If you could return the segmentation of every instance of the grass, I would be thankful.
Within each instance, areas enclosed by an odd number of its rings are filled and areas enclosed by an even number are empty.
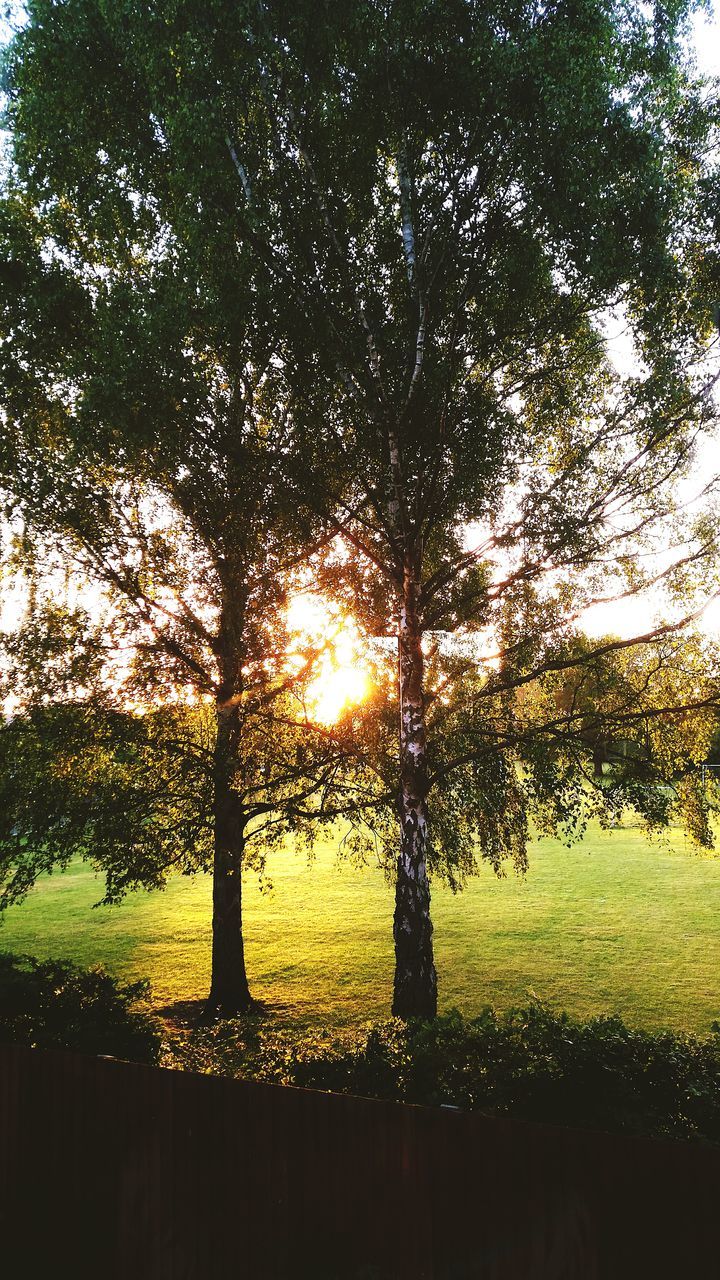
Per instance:
[[[594,828],[582,843],[570,849],[548,839],[533,845],[528,877],[497,880],[488,867],[458,896],[437,885],[432,893],[442,1010],[455,1006],[470,1016],[490,1002],[501,1009],[526,1000],[529,991],[580,1017],[597,1012],[615,1012],[637,1027],[705,1031],[720,1014],[720,859],[697,855],[678,831],[663,845],[651,844],[641,830],[630,827],[604,833]],[[274,888],[262,894],[254,877],[248,876],[245,895],[247,961],[253,992],[284,1022],[342,1025],[388,1014],[392,977],[392,892],[378,869],[337,866],[334,846],[324,845],[312,865],[289,849],[268,866]],[[121,978],[150,977],[157,1005],[204,996],[209,980],[210,878],[174,879],[165,891],[135,894],[118,907],[91,907],[102,895],[102,881],[87,864],[76,862],[64,874],[43,878],[24,903],[9,910],[0,931],[0,949],[71,959],[81,964],[102,963]]]

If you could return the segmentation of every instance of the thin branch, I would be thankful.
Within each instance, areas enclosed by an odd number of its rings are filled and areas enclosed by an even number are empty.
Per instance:
[[[251,185],[245,168],[239,158],[229,135],[225,134],[225,139],[231,158],[238,174],[244,191],[248,206],[252,207],[253,203],[253,197]]]

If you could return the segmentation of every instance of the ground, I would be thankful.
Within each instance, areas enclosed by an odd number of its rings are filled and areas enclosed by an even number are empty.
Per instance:
[[[720,858],[699,856],[680,832],[672,832],[666,844],[652,844],[637,827],[604,833],[594,828],[583,842],[570,849],[548,839],[532,845],[529,875],[498,880],[487,866],[458,896],[437,885],[432,892],[441,1010],[456,1006],[469,1016],[490,1002],[501,1008],[527,999],[529,991],[577,1015],[616,1011],[633,1025],[705,1032],[720,1013]],[[284,1021],[339,1025],[387,1015],[392,983],[392,892],[379,870],[335,866],[335,844],[319,847],[313,866],[292,849],[274,856],[268,869],[274,888],[261,894],[256,877],[248,875],[245,893],[247,959],[252,991]],[[9,911],[0,932],[0,948],[69,958],[83,964],[101,962],[121,977],[148,976],[159,1006],[204,996],[209,985],[210,878],[174,879],[165,891],[136,893],[119,907],[90,908],[102,895],[102,881],[87,863],[75,862],[65,874],[44,878],[25,902]]]

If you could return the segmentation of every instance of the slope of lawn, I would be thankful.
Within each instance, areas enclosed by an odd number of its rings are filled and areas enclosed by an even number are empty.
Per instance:
[[[550,839],[534,844],[528,877],[497,880],[488,867],[458,896],[435,886],[433,906],[442,1009],[455,1005],[469,1016],[490,1002],[501,1008],[526,999],[529,991],[578,1015],[612,1010],[636,1025],[705,1031],[720,1014],[720,860],[696,854],[678,831],[664,844],[651,844],[639,829],[625,828],[604,833],[596,829],[571,850]],[[256,878],[249,874],[245,894],[247,957],[253,991],[281,1020],[339,1024],[386,1015],[390,1004],[392,965],[392,894],[380,870],[337,866],[335,845],[321,847],[312,865],[292,849],[274,857],[268,869],[273,890],[260,893]],[[157,1005],[204,996],[208,984],[210,929],[210,879],[175,879],[164,892],[138,892],[120,906],[92,908],[102,894],[102,882],[87,864],[78,861],[64,874],[44,878],[24,903],[10,910],[0,930],[0,949],[69,958],[85,965],[99,961],[122,977],[149,976]]]

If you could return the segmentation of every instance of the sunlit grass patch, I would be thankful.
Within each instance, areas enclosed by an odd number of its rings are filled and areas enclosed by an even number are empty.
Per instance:
[[[705,1031],[720,1012],[720,860],[696,856],[681,834],[674,831],[666,845],[652,845],[639,829],[626,828],[605,832],[594,829],[582,843],[570,849],[550,840],[533,845],[528,877],[497,880],[488,866],[457,896],[437,884],[432,895],[442,1009],[458,1006],[469,1017],[489,1003],[501,1008],[524,1002],[529,990],[580,1017],[604,1011],[619,1013],[633,1025]],[[334,843],[322,845],[312,865],[290,848],[270,861],[273,890],[262,894],[253,875],[248,875],[245,892],[247,955],[252,991],[280,1020],[334,1026],[385,1016],[390,1004],[392,976],[392,893],[379,869],[336,866]],[[122,978],[149,976],[158,1005],[203,997],[209,984],[210,878],[176,879],[163,892],[138,892],[118,907],[91,907],[102,895],[102,882],[85,863],[75,862],[65,874],[43,879],[23,905],[11,909],[0,931],[0,948],[68,958],[84,965],[99,962]]]

